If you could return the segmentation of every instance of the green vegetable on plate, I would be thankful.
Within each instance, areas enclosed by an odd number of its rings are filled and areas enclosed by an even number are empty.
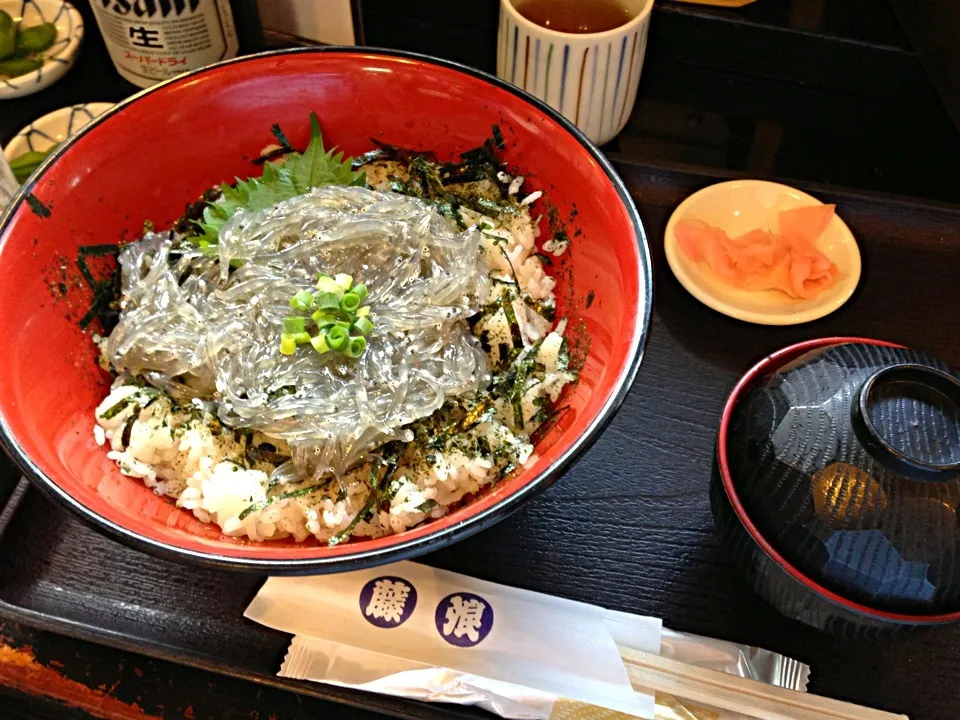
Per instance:
[[[15,52],[19,54],[36,53],[42,52],[52,46],[56,39],[57,35],[57,31],[56,26],[51,23],[44,23],[39,25],[23,28],[18,32],[16,37]]]
[[[16,45],[16,25],[10,15],[4,11],[0,10],[0,59],[4,59],[10,56],[14,53]]]
[[[0,76],[16,77],[36,70],[43,66],[43,62],[41,59],[12,57],[4,60],[0,60]]]
[[[43,151],[29,151],[18,156],[8,163],[18,183],[23,184],[38,166],[58,147],[59,143]]]
[[[28,27],[19,27],[16,21],[7,12],[0,10],[0,76],[17,77],[36,70],[42,67],[44,60],[36,55],[51,47],[57,38],[57,27],[50,22]]]

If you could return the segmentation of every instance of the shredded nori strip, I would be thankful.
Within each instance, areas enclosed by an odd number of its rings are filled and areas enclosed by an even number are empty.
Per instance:
[[[569,345],[566,337],[563,337],[560,347],[558,351],[557,364],[558,370],[565,371],[570,367],[570,358]]]
[[[500,471],[495,479],[491,483],[491,487],[493,487],[517,468],[517,464],[511,461],[506,464]]]
[[[353,159],[352,165],[354,170],[365,164],[380,161],[396,161],[400,163],[408,163],[419,156],[435,163],[435,155],[430,151],[420,151],[389,144],[383,142],[372,137],[370,142],[378,148]]]
[[[115,404],[100,414],[100,418],[108,420],[111,419],[124,410],[132,401],[132,396],[128,396],[123,398]]]
[[[509,399],[513,407],[514,417],[514,422],[518,429],[522,429],[525,425],[522,409],[522,399],[525,393],[525,387],[527,379],[534,366],[542,341],[540,341],[533,346],[523,360],[517,364],[516,375],[509,395]]]
[[[391,486],[393,475],[397,467],[397,463],[394,459],[388,466],[386,471],[380,481],[379,485],[381,497],[377,500],[379,504],[388,503],[392,500],[400,486]]]
[[[275,451],[266,449],[263,444],[258,446],[248,446],[245,451],[246,460],[252,465],[262,461],[276,466],[290,459],[289,456]]]
[[[552,322],[555,318],[556,310],[555,306],[551,305],[547,305],[542,301],[535,301],[528,295],[524,295],[523,300],[527,306],[532,308],[535,312],[545,319]]]
[[[371,470],[368,477],[368,483],[372,490],[376,490],[379,484],[379,480],[378,478],[379,472],[383,464],[383,460],[380,458],[376,458],[374,462],[371,463]]]
[[[492,137],[488,138],[481,146],[461,153],[459,163],[447,163],[439,170],[445,185],[456,183],[474,182],[487,179],[503,189],[503,184],[496,175],[504,168],[504,164],[498,156],[498,151],[505,149],[505,143],[501,131],[497,125],[492,125]]]
[[[256,165],[260,165],[277,158],[296,152],[296,150],[289,141],[282,130],[278,123],[271,126],[271,132],[278,143],[280,147],[274,149],[255,158],[252,162]]]
[[[498,299],[498,303],[503,310],[511,329],[511,337],[514,347],[522,347],[523,342],[519,324],[513,304],[513,297],[510,297],[506,294],[501,294]]]
[[[204,209],[211,203],[219,199],[222,194],[222,190],[220,186],[214,186],[205,191],[197,201],[186,204],[184,214],[173,224],[173,230],[178,233],[184,235],[190,235],[195,234],[197,222],[201,222],[203,218]]]
[[[124,425],[121,435],[121,448],[125,449],[129,446],[134,424],[137,422],[138,414],[134,413]]]
[[[441,196],[445,193],[438,166],[422,156],[417,156],[410,164],[408,171],[412,180],[419,183],[422,194],[427,197],[434,197]]]
[[[275,124],[271,126],[271,132],[282,148],[293,150],[293,146],[286,137],[279,124]]]
[[[478,437],[476,441],[477,453],[480,457],[489,457],[491,454],[491,449],[489,443],[486,438],[482,437]]]
[[[393,489],[389,494],[384,492],[384,488],[388,487],[398,463],[399,447],[389,442],[387,451],[372,467],[370,476],[368,481],[371,487],[368,497],[364,505],[347,526],[328,540],[328,546],[336,546],[348,538],[359,523],[372,513],[374,508],[390,500],[399,488]],[[387,469],[378,480],[379,470],[384,467]],[[342,497],[338,497],[338,501],[345,497],[345,490]]]
[[[51,209],[32,193],[29,193],[26,197],[27,202],[32,212],[42,219],[49,218],[51,215]]]
[[[366,517],[374,507],[379,495],[375,492],[371,492],[368,497],[366,502],[359,512],[356,514],[347,527],[342,530],[328,540],[328,546],[332,547],[337,545],[347,539],[362,519]]]
[[[125,449],[129,444],[134,423],[138,420],[140,412],[147,408],[159,398],[159,391],[144,388],[143,395],[132,394],[122,399],[99,415],[103,419],[108,420],[116,416],[121,412],[132,405],[133,409],[131,416],[125,424],[121,433],[121,444]],[[146,402],[142,402],[145,395],[147,399]]]
[[[570,406],[566,405],[556,408],[547,414],[547,416],[542,423],[530,436],[530,442],[535,446],[539,444],[542,440],[556,424],[565,413],[570,410]]]
[[[386,148],[381,147],[375,150],[370,151],[360,156],[353,158],[352,165],[352,169],[356,170],[362,166],[371,163],[381,161],[388,161],[396,159],[396,153]]]
[[[326,482],[302,488],[275,496],[270,497],[249,506],[240,513],[238,519],[242,521],[253,512],[263,509],[278,500],[290,499],[306,495],[310,493],[324,488],[329,485],[329,481]]]
[[[514,211],[514,205],[507,200],[506,185],[498,176],[505,166],[498,155],[505,146],[499,127],[493,126],[493,137],[489,138],[480,146],[461,153],[459,162],[439,164],[433,152],[407,149],[373,140],[378,148],[354,159],[353,164],[354,169],[373,162],[392,161],[407,165],[409,179],[405,181],[398,178],[391,178],[391,189],[400,193],[414,196],[435,203],[441,213],[454,219],[465,229],[457,211],[460,205],[481,213],[497,215]],[[499,192],[500,200],[452,190],[447,187],[455,184],[475,182],[488,179]]]
[[[492,129],[492,135],[496,148],[501,150],[505,149],[505,142],[501,130],[497,124],[493,124]]]
[[[117,256],[120,250],[119,245],[100,244],[96,245],[82,246],[78,249],[76,265],[84,281],[94,293],[91,306],[79,322],[82,329],[88,326],[95,318],[99,318],[105,332],[110,332],[119,320],[119,302],[121,278],[119,265],[115,264],[109,276],[103,280],[97,280],[93,275],[86,261],[87,257]]]
[[[256,165],[260,165],[280,157],[296,152],[297,151],[293,148],[280,147],[282,148],[277,148],[259,156],[251,161]]]
[[[515,213],[515,209],[513,205],[498,202],[489,198],[479,197],[472,199],[472,203],[468,200],[464,200],[464,203],[475,210],[496,216],[502,214]]]

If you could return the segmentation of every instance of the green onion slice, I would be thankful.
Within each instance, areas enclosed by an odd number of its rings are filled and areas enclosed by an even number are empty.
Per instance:
[[[334,280],[340,291],[341,294],[349,290],[353,282],[353,278],[348,274],[342,274],[342,273],[335,276]]]
[[[328,293],[333,293],[338,295],[342,293],[336,281],[328,276],[321,274],[316,285],[318,291]]]
[[[330,292],[319,292],[312,296],[316,308],[320,311],[338,311],[340,308],[340,299],[337,294]]]
[[[352,358],[358,358],[364,353],[367,343],[366,339],[362,337],[353,337],[344,351],[344,354]]]
[[[292,355],[295,353],[297,344],[294,336],[289,334],[282,334],[280,344],[280,352],[285,355]]]
[[[304,332],[305,328],[305,317],[289,316],[283,319],[283,334],[295,334]]]
[[[347,331],[338,325],[334,325],[326,332],[326,339],[328,344],[332,349],[340,351],[344,349],[348,342],[349,338]]]
[[[365,336],[371,333],[375,326],[369,317],[371,306],[360,306],[369,293],[368,289],[363,283],[353,286],[353,277],[344,273],[337,273],[333,278],[320,272],[316,285],[316,292],[302,289],[291,298],[290,305],[294,310],[308,313],[316,328],[316,336],[311,336],[307,329],[308,318],[297,315],[284,317],[280,345],[282,354],[293,355],[298,345],[309,342],[317,352],[322,354],[331,350],[337,351],[350,358],[360,357],[366,350],[367,343]]]
[[[328,325],[335,324],[338,320],[337,315],[327,312],[318,310],[310,316],[316,324],[318,328],[322,328]]]
[[[352,291],[344,294],[340,300],[340,307],[344,312],[353,313],[360,307],[361,298]]]
[[[308,312],[313,310],[314,298],[310,292],[306,290],[302,290],[295,294],[290,301],[290,305],[293,309]]]
[[[366,317],[358,317],[353,326],[354,329],[364,336],[368,335],[374,329],[374,324]]]

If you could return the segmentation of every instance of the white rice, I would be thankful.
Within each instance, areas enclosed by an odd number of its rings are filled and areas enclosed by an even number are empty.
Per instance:
[[[516,409],[500,399],[493,405],[497,413],[458,435],[456,446],[441,451],[405,452],[391,477],[389,501],[368,512],[370,464],[357,467],[337,482],[312,485],[310,480],[278,487],[270,479],[277,466],[261,459],[250,460],[251,448],[273,447],[279,455],[290,450],[283,442],[257,434],[245,436],[221,427],[214,417],[201,408],[180,408],[153,388],[119,384],[97,408],[94,435],[98,445],[109,445],[108,455],[125,475],[138,478],[160,495],[169,496],[203,522],[215,522],[226,535],[259,541],[282,538],[339,542],[349,536],[374,537],[405,531],[426,519],[442,517],[455,504],[499,480],[504,469],[474,447],[504,448],[515,466],[530,465],[536,458],[529,437],[542,421],[544,404],[556,400],[564,386],[575,379],[562,360],[564,320],[551,332],[552,323],[518,298],[512,302],[523,345],[518,362],[534,351],[544,370],[528,377],[519,407],[523,418],[516,417]],[[545,273],[535,245],[539,231],[526,208],[542,194],[538,191],[524,198],[520,212],[503,222],[463,209],[462,219],[483,229],[481,248],[493,278],[487,303],[495,302],[510,284],[544,308],[555,308],[554,279]],[[486,335],[491,363],[497,364],[514,345],[509,322],[502,309],[479,320],[473,332]],[[513,179],[509,192],[519,192],[523,177]],[[387,181],[368,170],[368,181]]]

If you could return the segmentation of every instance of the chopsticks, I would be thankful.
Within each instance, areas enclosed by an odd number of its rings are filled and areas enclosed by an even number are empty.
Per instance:
[[[657,691],[763,720],[906,720],[907,716],[880,711],[849,703],[772,686],[767,684],[717,671],[698,667],[660,656],[618,647],[634,689],[641,691]]]

